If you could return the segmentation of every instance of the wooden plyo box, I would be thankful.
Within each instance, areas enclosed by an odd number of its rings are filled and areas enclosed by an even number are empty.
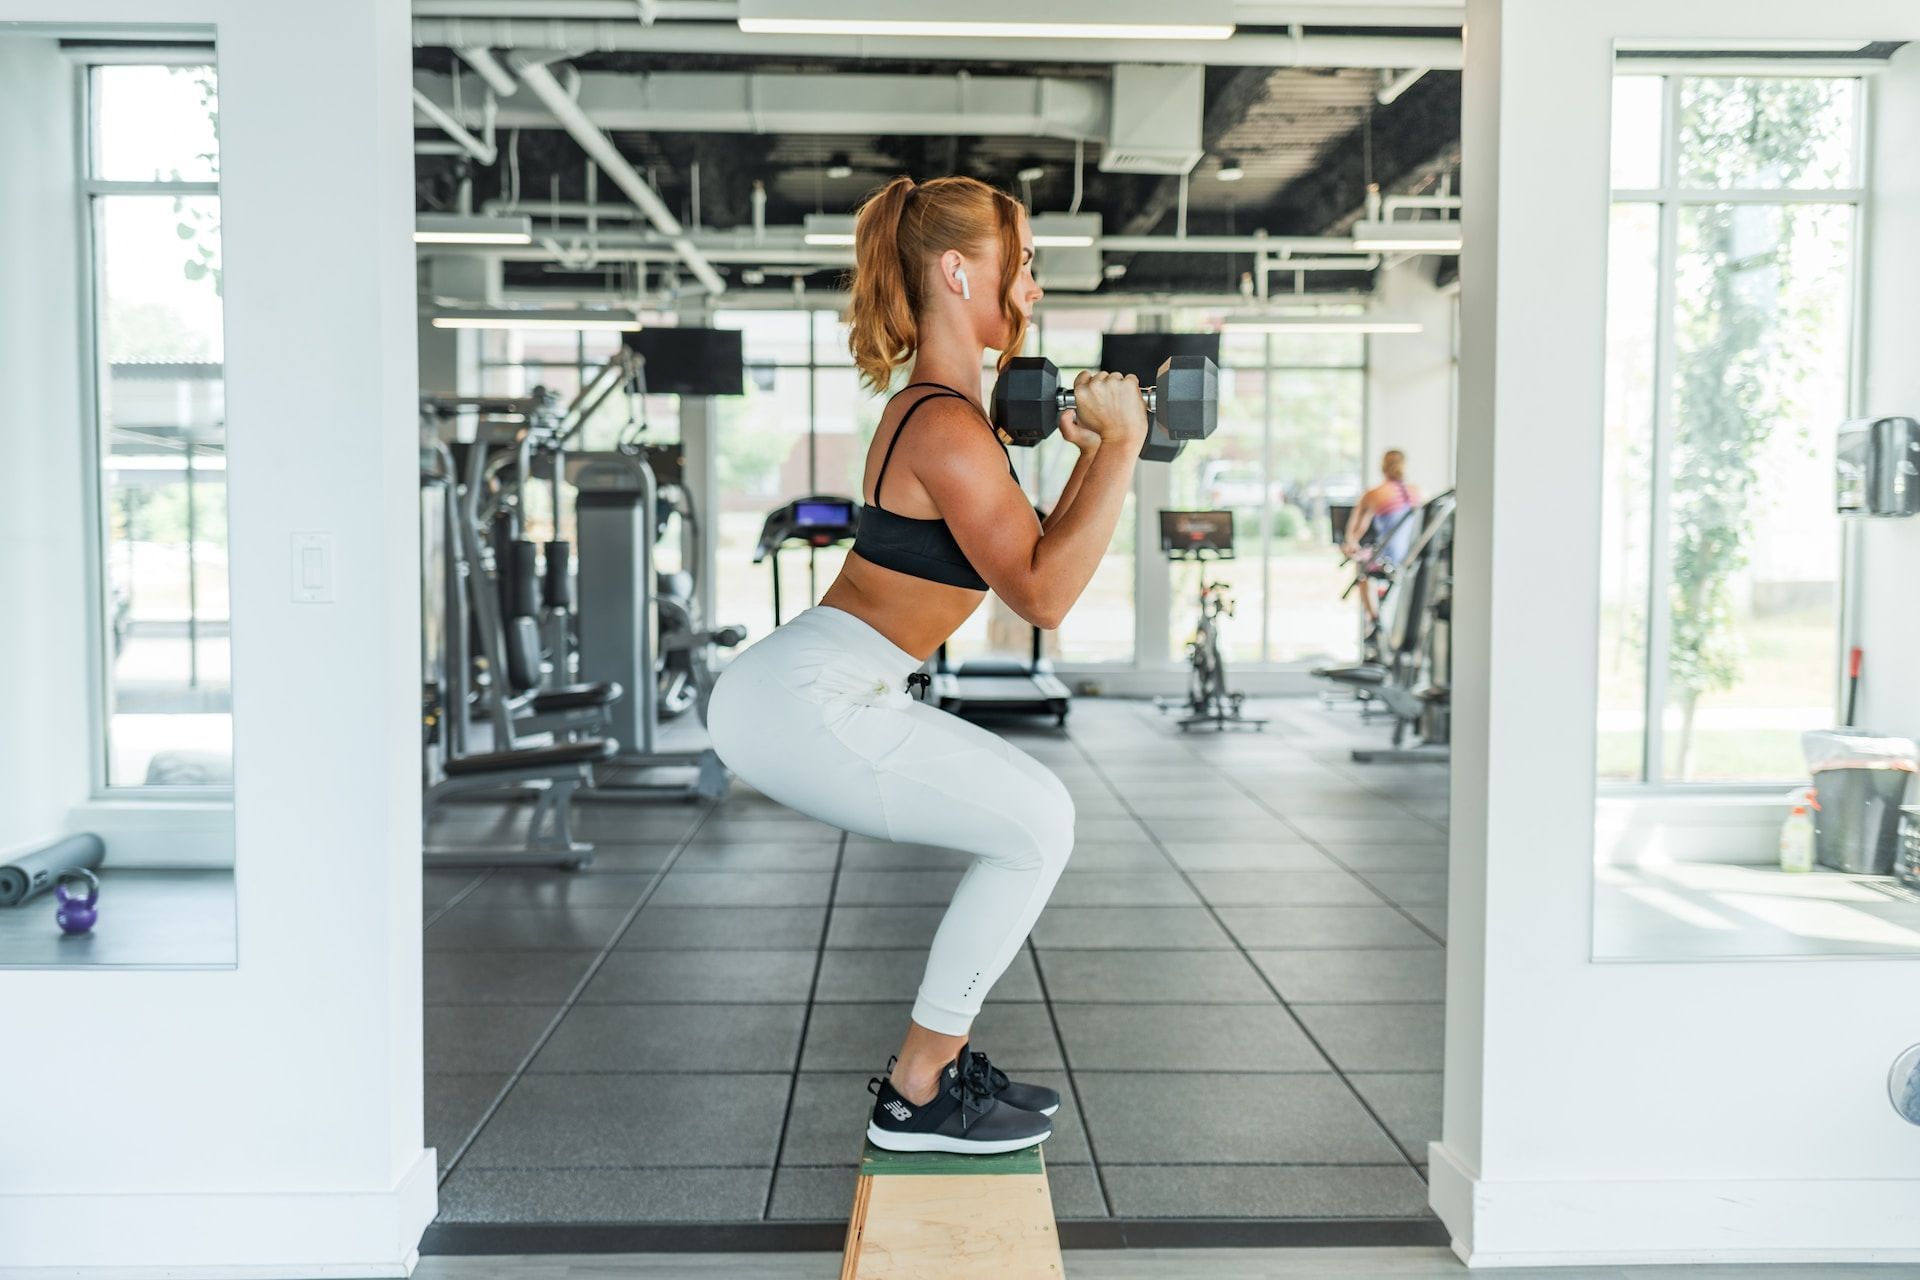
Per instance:
[[[840,1277],[847,1280],[1063,1280],[1064,1270],[1040,1145],[996,1156],[890,1152],[865,1144]]]

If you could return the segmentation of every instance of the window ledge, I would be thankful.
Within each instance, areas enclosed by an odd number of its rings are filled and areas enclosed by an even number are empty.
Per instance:
[[[98,833],[106,844],[106,865],[113,867],[232,869],[235,859],[233,804],[231,797],[209,795],[201,797],[124,797],[96,798],[73,808],[67,817],[69,831]]]

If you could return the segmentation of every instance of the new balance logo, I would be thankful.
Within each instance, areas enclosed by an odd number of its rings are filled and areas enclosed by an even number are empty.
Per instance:
[[[897,1101],[889,1101],[882,1105],[898,1121],[904,1122],[911,1117],[912,1111],[903,1104]]]

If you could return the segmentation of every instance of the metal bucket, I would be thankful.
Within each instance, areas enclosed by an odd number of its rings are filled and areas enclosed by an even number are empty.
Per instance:
[[[1915,774],[1909,770],[1889,768],[1836,768],[1814,772],[1813,778],[1819,809],[1815,812],[1816,861],[1835,870],[1856,874],[1891,875],[1899,842],[1901,809]]]

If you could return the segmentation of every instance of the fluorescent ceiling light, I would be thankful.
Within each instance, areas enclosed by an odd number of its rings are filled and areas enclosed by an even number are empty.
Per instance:
[[[1044,235],[1036,233],[1033,238],[1034,247],[1041,248],[1090,247],[1095,243],[1093,235],[1066,234],[1052,235]]]
[[[574,308],[515,309],[511,308],[440,308],[432,314],[432,327],[447,329],[482,329],[503,330],[536,329],[633,331],[642,328],[639,318],[631,312]]]
[[[533,242],[531,218],[526,216],[489,216],[465,214],[428,214],[417,215],[414,241],[421,244],[526,245]]]
[[[850,246],[854,244],[854,218],[850,215],[824,214],[807,214],[803,221],[803,242],[811,246]]]
[[[1874,42],[1857,39],[1805,39],[1753,37],[1686,38],[1637,38],[1616,40],[1616,51],[1627,52],[1754,53],[1856,53]]]
[[[1171,17],[1164,0],[1055,0],[1040,18],[1030,0],[972,0],[963,16],[903,17],[901,0],[740,0],[737,22],[741,32],[763,34],[1084,39],[1223,40],[1233,35],[1232,0],[1186,0]]]
[[[1416,334],[1424,331],[1424,326],[1421,322],[1364,316],[1300,316],[1257,320],[1229,320],[1223,326],[1227,331],[1257,333],[1325,333],[1400,334]]]
[[[1355,223],[1352,232],[1355,250],[1365,252],[1417,252],[1458,253],[1463,245],[1460,223],[1440,220],[1408,220],[1404,221],[1363,221]]]

